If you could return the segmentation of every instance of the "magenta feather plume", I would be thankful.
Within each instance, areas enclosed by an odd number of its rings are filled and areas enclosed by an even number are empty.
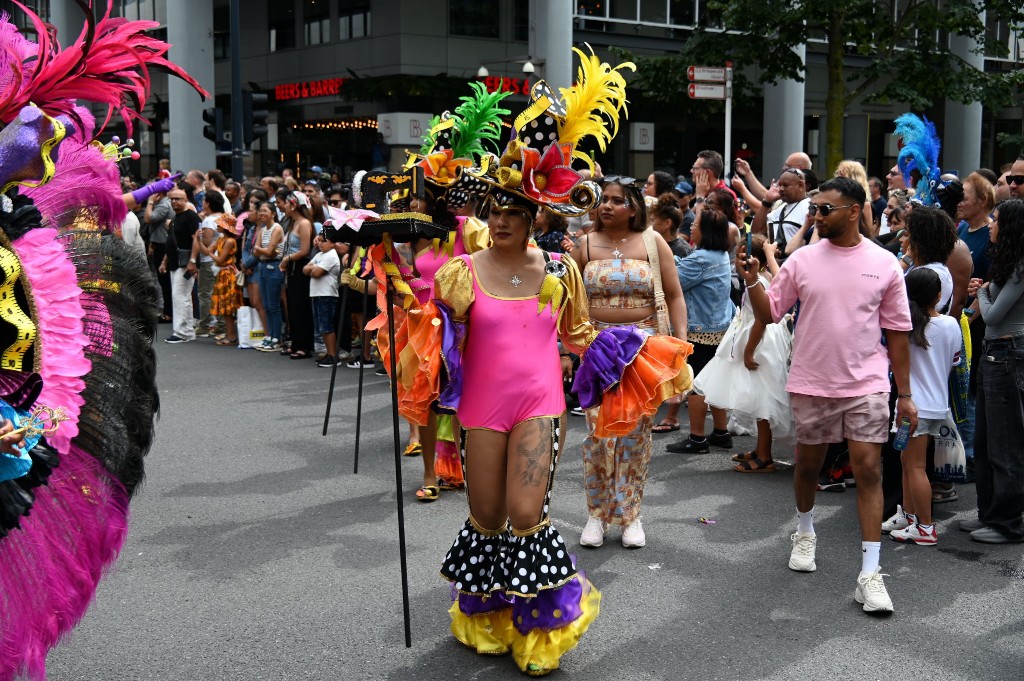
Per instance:
[[[99,131],[104,128],[116,110],[131,134],[134,121],[145,121],[141,112],[150,93],[150,68],[166,71],[184,80],[205,98],[210,95],[199,83],[166,57],[170,45],[145,33],[159,27],[158,22],[129,20],[109,17],[109,7],[101,20],[94,22],[89,11],[86,26],[73,44],[62,49],[49,33],[46,24],[20,2],[13,0],[29,18],[36,32],[38,41],[30,58],[24,58],[25,45],[16,42],[0,49],[11,73],[7,83],[0,83],[0,122],[6,123],[12,120],[22,108],[32,102],[54,117],[61,114],[72,116],[75,100],[86,100],[107,105],[107,115]],[[11,23],[3,16],[0,23]],[[0,35],[6,35],[7,28]]]

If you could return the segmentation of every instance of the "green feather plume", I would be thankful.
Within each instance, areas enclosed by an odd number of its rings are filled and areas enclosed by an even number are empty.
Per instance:
[[[441,122],[441,117],[436,115],[428,121],[426,131],[424,132],[422,144],[419,152],[421,156],[425,156],[432,151],[436,143],[437,134],[432,132],[437,125]]]
[[[484,84],[480,82],[471,82],[470,86],[474,91],[473,96],[464,96],[460,98],[461,104],[453,111],[456,121],[452,137],[453,158],[476,158],[486,152],[485,144],[492,146],[495,150],[499,149],[497,143],[501,136],[501,116],[510,114],[509,110],[497,106],[503,99],[512,93],[506,92],[488,93]]]

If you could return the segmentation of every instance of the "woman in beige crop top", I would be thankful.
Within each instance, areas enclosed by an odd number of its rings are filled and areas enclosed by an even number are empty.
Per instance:
[[[594,231],[582,237],[571,253],[584,276],[591,320],[598,330],[609,326],[634,324],[649,333],[656,333],[657,322],[654,300],[654,282],[643,234],[647,224],[646,209],[638,187],[619,178],[607,178],[603,183],[603,196],[597,210]],[[619,438],[597,438],[594,433],[599,410],[595,408],[587,411],[588,436],[584,443],[584,469],[589,518],[580,540],[581,545],[595,547],[603,544],[605,528],[610,524],[623,526],[622,544],[630,549],[645,546],[645,537],[639,514],[651,451],[652,417],[644,417],[634,432]],[[685,304],[671,249],[662,237],[655,234],[663,289],[674,335],[685,341],[687,325]]]

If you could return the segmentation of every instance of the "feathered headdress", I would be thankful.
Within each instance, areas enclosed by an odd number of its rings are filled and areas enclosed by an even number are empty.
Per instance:
[[[43,21],[20,2],[13,1],[32,21],[38,43],[34,43],[21,36],[6,14],[0,16],[0,120],[4,124],[11,121],[31,102],[51,116],[66,115],[75,120],[75,101],[79,99],[107,105],[108,111],[98,133],[102,131],[116,110],[130,132],[135,120],[146,121],[141,114],[150,91],[149,69],[155,68],[167,71],[188,83],[205,98],[210,95],[196,80],[166,58],[170,45],[145,33],[159,27],[157,22],[110,18],[110,5],[99,22],[94,19],[90,1],[75,0],[86,15],[86,24],[74,44],[62,49]]]
[[[595,183],[587,181],[570,165],[574,159],[581,159],[592,166],[589,155],[579,150],[580,141],[593,136],[602,151],[617,132],[620,111],[626,112],[626,82],[620,71],[627,69],[635,70],[635,65],[628,62],[614,67],[600,60],[588,45],[589,55],[577,48],[572,49],[580,58],[576,84],[561,89],[562,97],[558,98],[545,81],[538,81],[531,89],[531,100],[526,109],[517,116],[513,124],[513,134],[500,159],[485,161],[482,173],[465,173],[454,186],[481,180],[490,185],[487,194],[498,206],[522,208],[535,215],[537,206],[543,206],[556,213],[566,216],[577,216],[591,209],[599,199],[600,191]]]
[[[921,178],[915,186],[915,199],[926,205],[936,203],[935,190],[939,185],[941,173],[938,161],[941,144],[933,123],[927,119],[911,113],[906,113],[895,119],[896,128],[894,134],[898,136],[900,149],[897,164],[908,187],[913,185],[911,172],[916,170]]]

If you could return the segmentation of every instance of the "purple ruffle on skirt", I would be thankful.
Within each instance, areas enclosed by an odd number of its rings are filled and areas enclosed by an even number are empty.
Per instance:
[[[515,597],[508,596],[504,592],[498,591],[492,594],[474,595],[459,593],[453,586],[452,591],[452,599],[458,601],[460,610],[466,615],[471,616],[491,612],[512,606],[515,601]]]
[[[535,629],[552,630],[561,628],[576,620],[582,614],[581,603],[585,579],[581,571],[572,580],[557,588],[543,590],[533,598],[517,598],[513,608],[513,621],[518,631],[524,635]]]
[[[586,351],[573,384],[572,391],[578,398],[582,408],[587,409],[600,404],[603,394],[621,380],[626,367],[633,361],[648,337],[634,325],[605,328],[600,332]]]
[[[438,401],[440,406],[445,409],[454,410],[458,408],[463,387],[462,361],[461,348],[465,339],[467,330],[465,324],[454,321],[448,308],[439,301],[435,301],[442,323],[442,334],[441,353],[445,370],[441,378],[441,388]]]

